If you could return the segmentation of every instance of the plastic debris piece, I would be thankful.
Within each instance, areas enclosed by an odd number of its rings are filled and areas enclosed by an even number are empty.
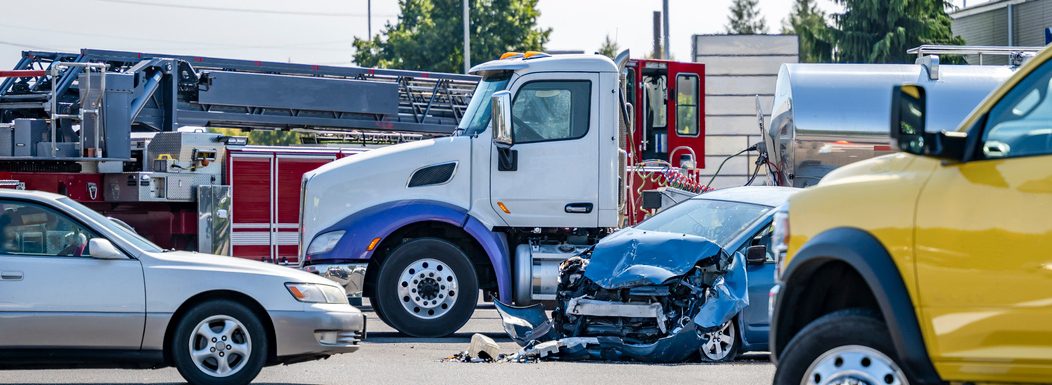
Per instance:
[[[477,359],[488,360],[492,361],[497,359],[500,355],[500,347],[493,339],[481,334],[474,334],[471,339],[468,351],[468,355]]]

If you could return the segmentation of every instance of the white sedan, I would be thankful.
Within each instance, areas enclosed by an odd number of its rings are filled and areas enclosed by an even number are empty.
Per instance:
[[[311,360],[356,351],[365,334],[366,319],[359,310],[349,305],[344,290],[325,278],[281,266],[223,256],[163,250],[126,227],[66,197],[49,193],[0,190],[0,368],[130,367],[151,368],[175,366],[188,382],[199,384],[245,384],[255,378],[263,366]]]

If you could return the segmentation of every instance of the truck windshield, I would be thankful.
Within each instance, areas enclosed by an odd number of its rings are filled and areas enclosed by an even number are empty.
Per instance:
[[[735,239],[742,232],[748,229],[750,225],[772,209],[771,207],[739,202],[702,199],[692,199],[666,209],[636,226],[639,230],[657,231],[698,236],[706,238],[723,247],[728,247],[727,243]]]
[[[107,217],[87,207],[80,203],[68,198],[60,198],[59,201],[77,211],[91,218],[111,231],[118,234],[122,239],[147,252],[159,252],[164,249],[154,244],[133,231],[113,222]]]
[[[490,122],[491,108],[491,96],[498,91],[505,90],[510,79],[512,73],[506,71],[485,75],[482,80],[478,85],[473,95],[458,129],[462,134],[460,135],[472,136],[480,134],[485,131]]]

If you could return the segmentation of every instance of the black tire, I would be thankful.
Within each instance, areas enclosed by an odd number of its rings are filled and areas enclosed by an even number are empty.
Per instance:
[[[228,300],[213,300],[198,305],[190,310],[178,321],[168,353],[176,367],[185,380],[191,384],[210,385],[238,385],[250,383],[258,374],[266,362],[269,343],[264,325],[250,309],[241,303]],[[250,342],[250,352],[243,366],[235,365],[240,367],[237,372],[225,377],[215,376],[200,369],[191,356],[190,347],[191,337],[200,322],[214,316],[224,316],[232,318],[241,324],[245,330]],[[241,357],[236,352],[228,357]],[[236,336],[243,337],[243,333]],[[231,337],[232,340],[238,337]]]
[[[703,345],[699,354],[702,362],[711,363],[715,363],[730,362],[736,360],[740,353],[742,343],[740,331],[736,317],[728,321],[729,325],[730,335],[732,339],[725,351],[726,355],[722,357],[713,357],[706,354],[705,350],[708,345]]]
[[[405,334],[416,337],[444,337],[457,331],[469,320],[477,304],[479,288],[474,267],[467,255],[457,246],[447,241],[435,238],[419,238],[398,246],[382,264],[374,291],[373,307],[390,326]],[[416,307],[416,313],[402,305],[404,301],[412,307],[412,299],[405,301],[406,297],[400,297],[397,286],[403,284],[402,275],[409,267],[423,259],[433,259],[448,267],[454,276],[459,289],[451,293],[447,291],[442,295],[449,295],[453,303],[439,311],[437,318],[429,319],[421,318],[427,310]]]
[[[845,309],[825,315],[811,322],[792,338],[783,351],[779,358],[773,385],[800,385],[805,376],[813,376],[813,373],[807,373],[813,363],[823,355],[835,349],[854,345],[876,350],[892,360],[898,368],[902,367],[891,340],[887,327],[874,311],[866,309]],[[900,377],[912,383],[916,383],[908,374],[899,373]]]

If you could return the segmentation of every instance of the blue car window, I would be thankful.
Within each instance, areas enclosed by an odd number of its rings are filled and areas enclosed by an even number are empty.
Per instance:
[[[698,199],[692,199],[669,208],[659,213],[636,226],[637,229],[694,235],[706,238],[715,242],[719,245],[724,246],[734,239],[742,232],[748,229],[752,223],[772,209],[771,207],[746,203],[716,200]]]

